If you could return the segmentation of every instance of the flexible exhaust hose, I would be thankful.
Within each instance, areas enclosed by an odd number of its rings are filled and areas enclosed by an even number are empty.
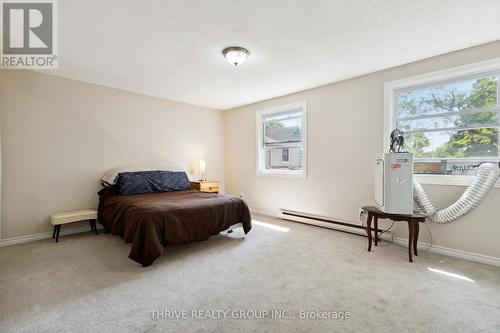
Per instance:
[[[478,171],[473,182],[456,202],[444,209],[437,210],[430,201],[427,195],[419,183],[413,181],[413,196],[414,200],[422,211],[426,214],[431,221],[437,223],[450,223],[466,215],[481,203],[493,187],[500,176],[500,170],[498,166],[492,163],[484,163],[479,166]]]

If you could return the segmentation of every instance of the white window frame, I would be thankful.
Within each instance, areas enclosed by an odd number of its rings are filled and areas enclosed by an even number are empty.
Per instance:
[[[437,84],[447,81],[452,81],[460,79],[465,79],[471,76],[486,74],[491,72],[500,71],[500,58],[497,58],[480,62],[456,67],[398,80],[385,83],[384,88],[384,127],[383,144],[384,152],[389,146],[389,139],[391,131],[396,127],[396,119],[395,115],[396,109],[396,92],[404,89],[415,88],[422,86]],[[468,186],[473,180],[475,176],[469,175],[440,175],[414,174],[414,179],[421,184],[446,185],[455,186]],[[500,82],[497,83],[497,103],[500,103]],[[495,187],[500,187],[500,180],[496,183]]]
[[[307,106],[306,100],[294,103],[265,109],[256,112],[256,176],[272,176],[298,178],[305,178],[307,174]],[[281,113],[299,109],[302,111],[301,128],[303,156],[302,154],[303,161],[302,170],[299,171],[295,170],[260,170],[261,160],[261,156],[260,152],[261,148],[261,139],[263,136],[262,117],[270,114]]]

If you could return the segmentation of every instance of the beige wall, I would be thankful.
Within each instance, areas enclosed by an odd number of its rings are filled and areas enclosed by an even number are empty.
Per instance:
[[[106,169],[124,166],[180,166],[188,169],[201,158],[206,159],[208,177],[224,180],[224,155],[226,191],[235,194],[243,193],[251,208],[276,213],[281,207],[356,221],[359,206],[373,203],[372,157],[382,150],[383,106],[383,86],[385,82],[500,56],[500,41],[384,71],[224,112],[121,91],[29,71],[0,71],[0,112],[2,167],[1,239],[49,231],[48,216],[55,211],[93,207],[97,205],[98,179]],[[306,179],[292,178],[259,177],[255,175],[255,111],[305,99],[308,107],[308,174]],[[500,257],[498,205],[500,201],[500,189],[495,189],[480,207],[460,221],[447,225],[429,225],[435,244],[462,250]],[[449,186],[425,186],[437,206],[444,206],[456,199],[465,188]],[[397,236],[405,236],[406,228],[398,227],[396,231]],[[428,241],[426,230],[421,228],[422,241]]]
[[[108,169],[126,166],[177,166],[188,168],[202,158],[206,160],[208,177],[223,180],[224,172],[223,141],[223,112],[93,85],[30,71],[2,71],[0,73],[0,113],[2,156],[2,239],[50,231],[48,217],[52,212],[96,207],[98,202],[99,178]]]
[[[383,137],[383,103],[385,82],[488,59],[500,57],[500,41],[356,78],[314,89],[231,110],[225,112],[225,150],[226,192],[234,194],[244,193],[249,206],[257,210],[275,213],[282,207],[357,222],[358,208],[363,205],[373,204],[373,155],[386,150],[382,145]],[[307,101],[307,120],[308,174],[306,179],[255,176],[255,170],[255,111],[303,100]],[[435,244],[451,248],[493,256],[500,257],[500,243],[498,239],[500,224],[498,204],[500,200],[500,189],[494,189],[487,199],[472,213],[459,221],[449,225],[437,225],[428,223]],[[456,200],[463,191],[465,187],[443,186],[424,186],[437,206],[445,206]],[[396,236],[406,236],[406,227],[401,226],[396,228]],[[426,229],[421,228],[421,241],[429,242]]]

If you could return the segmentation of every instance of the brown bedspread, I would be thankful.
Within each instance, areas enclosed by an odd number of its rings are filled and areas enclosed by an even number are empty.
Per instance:
[[[163,254],[165,245],[179,245],[208,239],[211,235],[215,235],[235,224],[242,223],[245,234],[251,230],[251,219],[249,210],[245,202],[238,197],[199,192],[194,190],[139,195],[121,196],[117,195],[110,189],[104,189],[100,194],[98,217],[106,232],[121,236],[127,242],[133,243],[128,257],[144,266],[150,266],[155,259]]]

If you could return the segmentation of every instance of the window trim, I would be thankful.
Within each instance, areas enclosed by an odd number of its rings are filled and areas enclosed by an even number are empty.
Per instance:
[[[297,178],[306,178],[307,174],[307,105],[306,101],[300,101],[298,102],[292,103],[260,110],[256,112],[256,154],[255,158],[256,166],[256,176],[271,176]],[[269,114],[291,111],[294,109],[301,109],[302,113],[301,132],[302,130],[303,166],[302,171],[290,170],[261,170],[260,167],[261,162],[260,157],[261,156],[260,152],[261,138],[263,134],[263,130],[261,124],[262,117]]]
[[[406,78],[384,83],[384,115],[383,138],[383,146],[384,152],[389,146],[389,139],[391,131],[395,128],[396,123],[395,110],[395,104],[394,102],[397,92],[406,89],[429,86],[438,83],[442,83],[448,81],[454,81],[458,79],[466,79],[478,75],[486,75],[491,72],[500,71],[500,57],[488,60],[479,62],[455,67]],[[456,186],[468,186],[473,180],[475,176],[467,175],[432,175],[414,174],[414,179],[421,184],[443,185]],[[500,84],[497,84],[497,103],[500,104]],[[496,188],[500,188],[500,178],[495,185]]]

